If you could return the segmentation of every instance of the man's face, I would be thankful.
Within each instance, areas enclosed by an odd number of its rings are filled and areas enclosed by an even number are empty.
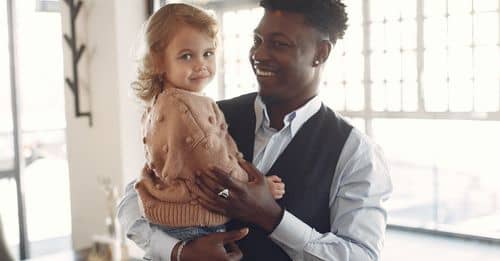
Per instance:
[[[316,93],[317,87],[315,81],[317,77],[313,65],[315,57],[318,32],[313,28],[305,24],[303,15],[291,12],[266,10],[266,11],[258,26],[254,31],[254,44],[250,51],[250,61],[259,84],[259,92],[265,103],[270,104],[280,102],[287,102],[300,101],[310,98]]]

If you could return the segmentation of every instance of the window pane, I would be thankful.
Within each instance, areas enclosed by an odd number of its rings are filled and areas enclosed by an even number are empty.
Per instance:
[[[448,20],[448,39],[449,45],[456,46],[458,45],[463,46],[470,45],[472,42],[472,15],[456,15],[454,16],[450,16]]]
[[[500,223],[493,221],[499,219],[500,207],[497,203],[500,198],[500,179],[497,174],[500,170],[500,163],[496,158],[500,151],[500,140],[495,138],[500,132],[500,122],[479,122],[444,120],[403,120],[377,119],[373,121],[374,138],[383,148],[391,169],[394,192],[388,204],[389,212],[389,223],[412,226],[500,238]],[[464,139],[464,137],[474,137],[474,139]],[[462,148],[468,149],[457,149],[457,144]]]
[[[401,23],[401,48],[406,49],[412,49],[416,48],[417,40],[417,25],[415,20],[403,20]]]
[[[399,50],[384,52],[373,52],[370,58],[371,66],[370,68],[371,72],[371,77],[372,81],[382,81],[386,80],[395,81],[399,81],[401,78],[401,54]]]
[[[370,49],[379,51],[385,49],[385,27],[383,23],[374,23],[370,25]]]
[[[399,4],[400,2],[401,12],[401,17],[404,19],[412,19],[416,17],[416,13],[417,7],[416,8],[417,1],[415,0],[408,0],[404,1],[398,1]]]
[[[402,101],[403,111],[416,111],[418,107],[418,92],[417,85],[416,81],[405,81],[403,82],[402,91]]]
[[[473,90],[473,84],[472,80],[468,79],[453,80],[452,79],[449,84],[449,91],[450,111],[455,112],[467,112],[473,110],[473,99],[474,95]]]
[[[445,111],[448,107],[447,72],[447,54],[445,50],[437,49],[429,49],[424,52],[424,63],[422,77],[422,84],[424,100],[425,111]]]
[[[385,0],[384,10],[385,18],[389,21],[395,21],[400,18],[401,14],[400,9],[401,2],[403,2],[404,1],[396,0]]]
[[[356,84],[353,83],[346,86],[346,97],[347,103],[346,110],[351,111],[360,111],[364,109],[364,89],[360,81]]]
[[[450,78],[455,80],[464,79],[468,80],[472,78],[472,48],[464,48],[458,47],[456,48],[450,48],[448,55],[449,74]]]
[[[386,100],[387,104],[386,107],[388,111],[401,111],[401,85],[399,81],[395,82],[389,81],[386,85]]]
[[[16,69],[19,76],[17,84],[19,88],[19,95],[22,101],[20,104],[22,113],[20,121],[24,130],[31,130],[39,128],[65,128],[64,92],[64,83],[61,78],[64,74],[63,73],[62,43],[61,38],[62,31],[61,26],[61,17],[59,13],[51,12],[36,12],[35,1],[18,1],[15,6],[16,8],[17,52]],[[36,43],[37,48],[33,48],[33,43]]]
[[[447,58],[447,54],[446,50],[442,49],[429,49],[424,52],[424,60],[423,77],[427,79],[445,78],[446,76]]]
[[[498,9],[498,0],[477,0],[475,1],[474,2],[474,7],[475,11],[493,11]]]
[[[372,110],[377,111],[384,111],[386,108],[386,87],[384,83],[382,82],[374,82],[370,87],[372,97],[371,98],[371,106]]]
[[[426,17],[437,16],[444,16],[446,13],[446,4],[447,0],[424,0],[423,7],[424,5],[424,14]]]
[[[370,59],[371,67],[370,65],[371,75],[371,80],[375,82],[380,82],[384,80],[386,75],[385,70],[386,72],[386,67],[385,59],[384,61],[385,56],[383,52],[372,52]]]
[[[385,54],[383,59],[385,59],[380,63],[384,62],[385,64],[386,69],[385,74],[385,79],[392,81],[400,81],[401,79],[401,53],[398,49],[394,51],[390,51]]]
[[[373,1],[368,2],[370,3],[370,21],[380,21],[384,20],[386,5],[386,1],[388,0],[378,0],[376,4],[375,5]]]
[[[24,184],[26,213],[27,233],[32,257],[71,249],[71,214],[69,205],[70,201],[66,153],[64,89],[63,70],[61,16],[59,12],[37,12],[36,1],[16,1],[15,8],[16,21],[15,25],[17,34],[16,49],[17,53],[16,68],[18,72],[18,83],[20,108],[20,120],[22,128],[21,137],[25,164],[23,174],[25,178]],[[35,42],[37,48],[32,48]]]
[[[14,165],[13,163],[14,159],[13,134],[12,114],[11,91],[9,53],[8,42],[9,44],[8,34],[6,3],[5,1],[0,4],[0,87],[0,145],[0,171],[13,169]]]
[[[386,39],[385,44],[385,49],[388,50],[392,50],[397,49],[398,51],[401,47],[401,23],[397,22],[388,22],[390,23],[386,23],[385,36]]]
[[[485,78],[489,78],[498,79],[500,76],[500,61],[499,48],[495,46],[487,46],[485,47],[478,47],[474,49],[474,65],[475,77],[484,79]]]
[[[424,32],[424,44],[426,48],[431,47],[435,48],[438,47],[444,47],[446,44],[446,38],[447,24],[445,18],[429,18],[424,20],[423,30]]]
[[[472,0],[449,0],[447,1],[448,7],[448,12],[453,15],[454,14],[463,14],[468,13],[472,11]]]
[[[500,94],[499,90],[500,86],[500,81],[494,77],[492,78],[480,78],[476,79],[475,84],[475,102],[474,100],[475,107],[475,111],[482,112],[497,112],[500,108],[499,106]]]
[[[485,14],[478,14],[474,16],[474,40],[476,44],[490,44],[492,45],[498,43],[499,39],[498,31],[499,29],[499,17],[498,13],[487,13]]]
[[[349,53],[345,56],[344,60],[345,62],[338,67],[342,67],[344,78],[347,81],[355,82],[359,82],[363,79],[364,65],[364,57],[360,52],[358,53]],[[333,59],[335,59],[334,56]]]
[[[407,51],[402,53],[402,79],[405,81],[416,81],[417,79],[417,69],[416,52],[414,51]]]

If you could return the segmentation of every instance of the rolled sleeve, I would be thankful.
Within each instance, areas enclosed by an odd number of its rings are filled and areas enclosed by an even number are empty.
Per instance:
[[[135,244],[145,251],[144,259],[149,260],[170,261],[171,252],[172,250],[179,240],[175,239],[164,232],[156,225],[152,225],[142,216],[138,202],[138,197],[134,187],[135,181],[128,184],[125,190],[125,193],[118,206],[117,217],[128,239],[132,240]]]

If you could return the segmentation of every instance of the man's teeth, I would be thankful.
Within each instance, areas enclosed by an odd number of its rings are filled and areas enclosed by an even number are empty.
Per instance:
[[[264,76],[268,77],[270,76],[274,76],[275,74],[274,72],[266,71],[261,70],[256,68],[256,74],[259,76]]]

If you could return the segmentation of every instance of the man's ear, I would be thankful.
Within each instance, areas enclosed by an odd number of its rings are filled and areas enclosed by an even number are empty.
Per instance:
[[[328,58],[330,54],[332,47],[332,45],[330,41],[328,40],[320,40],[317,45],[317,49],[315,57],[313,63],[314,66],[318,66],[320,64],[324,63]]]

